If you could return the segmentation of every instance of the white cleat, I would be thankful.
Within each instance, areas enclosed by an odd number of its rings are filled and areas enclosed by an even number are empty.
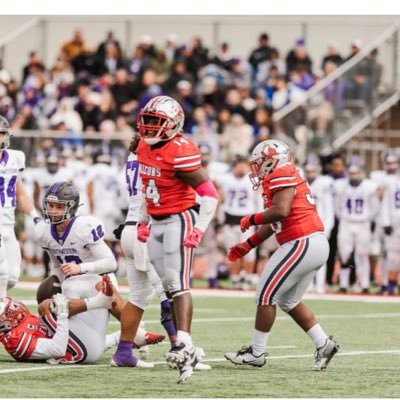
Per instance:
[[[209,365],[201,362],[198,362],[193,369],[195,370],[193,371],[209,371],[213,368]]]
[[[321,371],[326,368],[328,364],[333,357],[339,350],[339,346],[337,342],[333,340],[332,335],[326,339],[325,345],[317,349],[316,348],[315,357],[315,363],[313,369],[315,371]]]
[[[255,356],[252,350],[252,346],[246,347],[245,345],[242,349],[237,352],[228,352],[224,354],[225,358],[235,364],[240,365],[250,365],[256,367],[263,367],[266,363],[266,355],[268,354],[264,353],[259,356]]]

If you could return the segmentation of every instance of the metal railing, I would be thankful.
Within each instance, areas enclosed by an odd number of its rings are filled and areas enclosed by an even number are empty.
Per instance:
[[[357,134],[399,101],[399,59],[398,38],[400,27],[400,23],[395,23],[385,30],[349,60],[324,77],[304,94],[300,100],[288,104],[274,113],[273,119],[277,130],[282,131],[297,139],[301,150],[297,155],[302,162],[310,150],[325,155],[342,147]],[[338,107],[337,98],[327,100],[325,94],[328,88],[334,88],[342,87],[343,91],[341,100],[342,106]],[[380,69],[381,75],[380,81],[374,82],[373,76],[368,76],[369,71],[373,71],[372,67]],[[327,118],[326,131],[318,132],[318,118]],[[386,69],[386,78],[382,79],[382,69]],[[321,105],[328,106],[329,111],[327,115],[322,114],[327,112]],[[364,75],[364,82],[359,84],[360,75]],[[371,55],[375,50],[380,58],[375,58],[377,54]],[[336,96],[340,95],[336,91]]]

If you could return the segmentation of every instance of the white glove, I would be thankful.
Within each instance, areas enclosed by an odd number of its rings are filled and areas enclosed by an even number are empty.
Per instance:
[[[69,311],[68,300],[62,293],[58,293],[58,294],[53,295],[52,299],[53,299],[51,310],[54,313],[59,317],[68,317],[69,315]]]

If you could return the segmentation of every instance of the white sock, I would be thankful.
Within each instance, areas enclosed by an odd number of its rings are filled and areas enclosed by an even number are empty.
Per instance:
[[[322,328],[319,323],[317,323],[311,328],[306,332],[307,334],[313,342],[315,344],[316,348],[320,348],[321,347],[325,344],[326,340],[328,337]]]
[[[106,351],[111,348],[118,345],[120,338],[120,331],[117,331],[106,335],[105,347],[105,351]]]
[[[252,344],[253,354],[258,357],[259,356],[265,352],[265,348],[268,340],[269,332],[262,332],[255,329],[253,333],[253,337]]]
[[[192,346],[193,345],[191,336],[188,332],[180,330],[178,330],[177,333],[177,342],[179,343],[183,343],[187,345]]]
[[[144,346],[147,344],[146,341],[146,335],[147,331],[145,331],[139,324],[134,340],[135,345],[139,346],[140,347]]]

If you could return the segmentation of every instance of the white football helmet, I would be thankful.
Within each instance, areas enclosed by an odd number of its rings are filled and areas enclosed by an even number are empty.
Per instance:
[[[10,144],[10,139],[11,135],[10,130],[10,126],[7,120],[2,116],[0,116],[0,132],[3,136],[4,135],[1,142],[0,143],[0,150],[8,148]]]
[[[137,126],[139,131],[140,136],[144,139],[147,144],[153,145],[161,141],[168,141],[181,132],[184,124],[184,113],[182,108],[178,102],[169,96],[157,96],[149,101],[142,109],[139,114]]]
[[[292,155],[289,146],[280,140],[272,139],[270,140],[266,140],[258,144],[253,150],[249,162],[251,170],[250,179],[253,185],[253,189],[257,190],[265,177],[280,167],[292,162]]]
[[[24,304],[9,297],[0,298],[0,333],[4,333],[9,331],[20,323],[23,319],[31,314]]]

